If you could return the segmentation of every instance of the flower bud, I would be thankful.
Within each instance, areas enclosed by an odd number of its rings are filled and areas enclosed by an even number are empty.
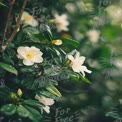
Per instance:
[[[21,96],[22,96],[22,90],[19,88],[17,92],[18,95]]]
[[[10,92],[10,97],[13,101],[14,100],[17,98],[16,94],[12,92],[11,94]]]
[[[62,44],[62,40],[58,39],[59,40],[53,40],[52,43],[53,44],[58,46]]]

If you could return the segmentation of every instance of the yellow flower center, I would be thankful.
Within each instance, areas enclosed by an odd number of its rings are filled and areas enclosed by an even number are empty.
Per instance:
[[[34,18],[31,16],[26,16],[25,19],[26,22],[30,21]]]
[[[32,59],[34,57],[33,53],[29,52],[26,54],[26,56],[28,59]]]

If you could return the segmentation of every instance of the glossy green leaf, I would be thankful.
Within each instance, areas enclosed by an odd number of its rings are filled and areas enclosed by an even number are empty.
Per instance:
[[[76,41],[68,38],[61,38],[61,39],[64,45],[65,44],[71,45],[75,48],[77,48],[79,45],[80,44]]]
[[[91,84],[91,83],[87,78],[82,76],[83,75],[79,74],[81,80],[82,80],[87,83]]]
[[[40,29],[42,29],[44,36],[45,34],[46,39],[49,39],[47,40],[52,41],[52,34],[49,26],[44,24],[41,24],[40,27]]]
[[[33,35],[29,35],[29,39],[34,42],[36,43],[40,43],[40,40],[36,37]]]
[[[19,116],[24,117],[29,117],[30,113],[24,106],[20,105],[18,106],[17,107],[17,112]]]
[[[75,74],[70,74],[70,78],[75,81],[78,81],[79,80],[79,76]]]
[[[46,97],[52,98],[58,100],[58,97],[54,95],[47,91],[43,91],[39,92],[39,95],[42,95]]]
[[[34,122],[40,122],[41,116],[40,112],[33,108],[28,106],[24,106],[29,112],[30,115],[29,118],[31,120]]]
[[[31,27],[27,27],[23,29],[23,32],[28,34],[29,35],[34,34],[38,34],[40,32],[35,28]]]
[[[40,112],[39,112],[35,109],[31,107],[25,105],[23,106],[24,105],[19,105],[17,108],[17,112],[19,116],[26,118],[28,118],[34,122],[40,122],[41,116]]]
[[[38,85],[39,84],[34,83],[34,78],[32,77],[28,77],[24,79],[23,79],[21,83],[22,85],[28,89],[36,89]]]
[[[61,71],[59,67],[52,67],[48,68],[45,68],[45,74],[49,76],[53,76],[58,75]]]
[[[0,67],[7,71],[16,75],[18,75],[18,72],[13,66],[0,62]]]
[[[28,100],[24,100],[24,103],[22,104],[24,104],[37,107],[42,107],[43,105],[39,102],[35,100],[30,100],[32,99]]]
[[[2,57],[4,60],[4,61],[13,65],[14,65],[14,62],[13,61],[7,54],[3,53]]]
[[[0,108],[0,112],[7,115],[8,116],[9,116],[13,115],[16,111],[16,106],[13,104],[7,104],[5,105]]]
[[[51,85],[45,88],[51,93],[59,97],[62,97],[61,93],[59,92],[55,86]]]

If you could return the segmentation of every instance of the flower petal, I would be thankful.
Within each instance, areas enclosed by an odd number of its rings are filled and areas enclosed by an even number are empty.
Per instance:
[[[86,66],[82,66],[81,65],[80,70],[84,77],[85,77],[85,73],[83,72],[91,73],[93,71],[88,70]]]
[[[43,59],[40,54],[39,54],[35,56],[30,60],[36,63],[40,63],[43,62]]]
[[[71,55],[69,55],[67,56],[69,60],[74,61],[74,57]]]
[[[26,59],[24,59],[23,62],[24,65],[30,66],[34,64],[35,63],[30,60]]]
[[[49,106],[54,104],[54,100],[50,98],[45,98],[45,105],[49,105]]]
[[[75,58],[79,58],[80,56],[80,52],[77,51],[75,57]]]
[[[43,109],[48,113],[50,113],[50,107],[48,106],[43,107]]]
[[[30,16],[31,15],[27,12],[25,10],[22,14],[21,21],[25,21],[24,20],[26,16]]]
[[[84,63],[85,59],[85,57],[84,56],[80,56],[78,60],[79,60],[80,65],[82,65]]]
[[[76,64],[75,64],[71,66],[73,67],[72,68],[74,72],[76,72],[80,73],[80,65]]]
[[[57,14],[54,15],[55,19],[53,21],[56,25],[58,33],[59,32],[63,31],[67,31],[70,30],[66,27],[70,24],[69,23],[67,20],[67,16],[68,15],[64,14],[60,16]]]
[[[38,21],[37,20],[33,18],[31,21],[26,22],[26,24],[27,24],[33,27],[37,27],[38,25]]]
[[[24,57],[22,58],[27,59],[26,57],[26,53],[29,49],[29,47],[25,47],[21,46],[17,49],[17,51],[21,58]]]

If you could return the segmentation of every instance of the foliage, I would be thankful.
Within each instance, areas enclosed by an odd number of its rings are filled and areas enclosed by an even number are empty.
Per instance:
[[[7,19],[7,23],[3,23],[5,27],[3,28],[1,33],[0,62],[0,83],[2,84],[0,88],[0,111],[1,115],[5,117],[3,121],[27,121],[40,122],[43,116],[44,111],[48,113],[49,111],[49,106],[53,104],[49,102],[57,101],[63,96],[58,89],[59,82],[65,80],[69,81],[74,79],[79,82],[83,81],[87,83],[91,82],[83,76],[80,72],[76,72],[72,71],[71,63],[73,63],[68,59],[68,55],[74,53],[80,53],[76,50],[70,51],[70,45],[74,49],[80,46],[78,42],[68,38],[57,37],[52,34],[51,29],[45,22],[41,28],[41,24],[29,13],[24,11],[26,4],[28,4],[30,8],[32,4],[33,6],[33,2],[21,1],[14,1],[4,2],[9,6]],[[64,49],[65,45],[69,45],[69,51]],[[40,96],[36,100],[36,96]],[[10,20],[11,16],[13,18]],[[10,33],[7,31],[10,30]],[[20,6],[22,6],[20,10]],[[0,4],[4,5],[3,3]],[[3,11],[4,13],[4,8]]]
[[[0,5],[1,12],[0,20],[7,20],[8,14],[12,8],[9,18],[7,33],[4,39],[4,45],[2,42],[5,31],[6,21],[1,21],[0,26],[0,43],[2,47],[0,55],[0,82],[1,86],[0,91],[0,106],[3,108],[0,117],[4,117],[3,121],[7,122],[12,120],[19,121],[40,121],[44,122],[47,121],[51,122],[60,121],[66,121],[70,120],[78,122],[116,122],[121,121],[121,104],[118,104],[118,100],[121,100],[122,88],[121,90],[122,84],[121,80],[122,78],[122,61],[121,63],[122,56],[121,49],[122,45],[121,41],[122,35],[122,11],[121,0],[73,0],[52,0],[48,1],[42,0],[29,0],[26,5],[24,11],[33,16],[32,20],[35,23],[25,21],[25,24],[22,20],[17,25],[17,18],[22,10],[23,0],[17,1],[14,3],[13,8],[10,0],[1,0],[0,2],[6,6]],[[26,46],[31,48],[33,46],[39,49],[43,53],[41,63],[35,63],[33,60],[34,65],[28,66],[24,65],[24,60],[18,57],[18,47],[24,47]],[[71,62],[67,59],[69,54],[75,57],[77,53],[76,48],[86,59],[83,65],[87,66],[93,72],[90,75],[86,73],[86,77],[85,78],[81,72],[74,72]],[[52,106],[48,105],[44,102],[47,97],[52,104],[54,99],[57,102]],[[44,106],[51,107],[51,111],[48,115],[44,109]],[[39,98],[42,100],[35,99],[35,95],[44,96],[45,98]],[[14,38],[10,39],[11,35],[16,27]],[[59,33],[57,27],[65,29]],[[60,24],[56,23],[56,20],[60,20]],[[79,64],[76,68],[81,70]],[[5,47],[8,42],[10,42],[7,47]],[[24,114],[21,113],[25,110]],[[8,109],[6,111],[6,105]],[[32,118],[38,118],[36,120]]]

